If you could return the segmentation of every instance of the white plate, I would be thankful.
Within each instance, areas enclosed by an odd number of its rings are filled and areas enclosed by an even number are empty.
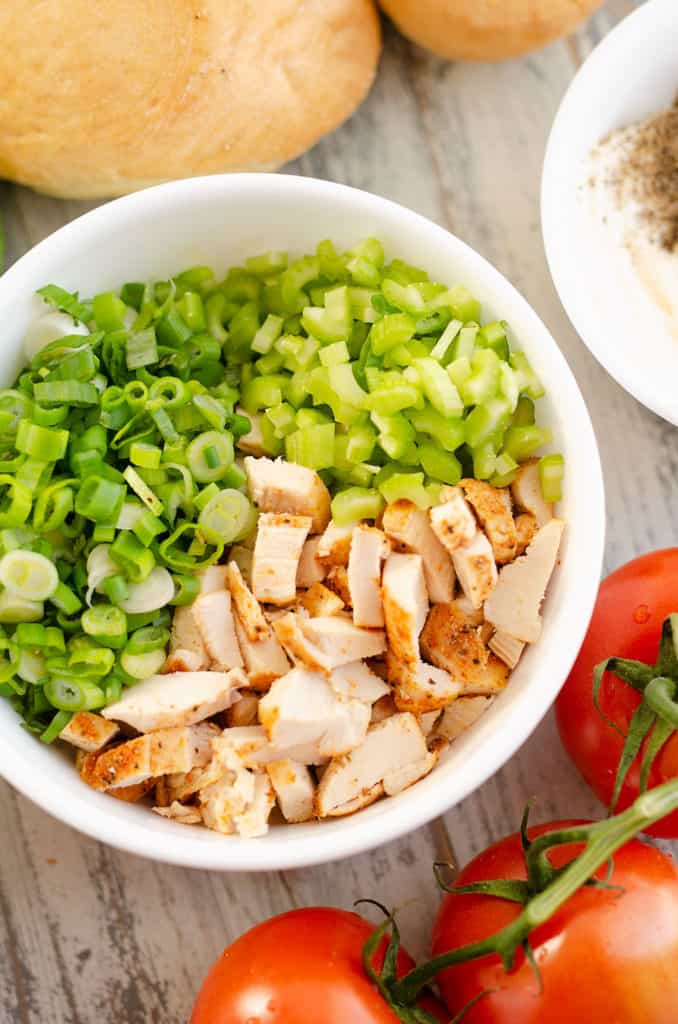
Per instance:
[[[320,239],[331,236],[342,249],[371,234],[381,238],[388,253],[424,267],[441,282],[463,282],[481,299],[487,318],[505,317],[548,391],[540,406],[540,418],[553,427],[556,448],[566,455],[566,485],[562,511],[567,524],[561,560],[545,603],[543,639],[526,653],[505,691],[473,729],[459,739],[432,775],[393,799],[384,800],[351,817],[325,823],[274,827],[261,839],[244,839],[165,821],[144,806],[123,804],[82,784],[66,751],[45,747],[23,729],[8,703],[0,699],[0,772],[21,792],[63,821],[104,842],[154,859],[208,869],[255,870],[290,868],[356,854],[419,827],[464,798],[502,766],[538,724],[562,686],[583,639],[598,588],[604,537],[604,498],[597,446],[584,401],[559,349],[540,320],[509,282],[468,246],[425,218],[382,198],[331,183],[283,175],[231,175],[170,183],[108,204],[67,225],[28,253],[0,279],[0,322],[4,330],[0,358],[0,384],[9,384],[20,366],[22,337],[33,312],[33,291],[49,281],[87,296],[130,280],[160,279],[191,265],[210,264],[220,273],[247,255],[271,249],[288,249],[297,254],[311,251]]]
[[[620,243],[610,242],[611,236],[591,202],[592,192],[586,184],[589,173],[589,157],[593,148],[612,131],[660,112],[672,103],[678,92],[678,0],[649,0],[606,37],[580,69],[564,99],[554,123],[545,158],[542,186],[542,223],[545,246],[552,277],[567,314],[586,345],[617,382],[651,410],[678,425],[678,331],[653,300],[632,265],[628,250]],[[673,297],[678,311],[678,293]]]

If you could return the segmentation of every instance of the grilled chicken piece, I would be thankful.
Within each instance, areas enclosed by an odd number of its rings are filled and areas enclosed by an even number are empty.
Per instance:
[[[238,614],[234,615],[235,631],[244,662],[249,686],[256,690],[267,690],[273,680],[285,674],[290,668],[289,662],[276,636],[271,629],[269,635],[257,641],[250,640]]]
[[[451,742],[455,740],[467,729],[485,712],[492,702],[493,698],[485,696],[468,696],[461,697],[449,705],[444,711],[441,719],[436,729],[436,734]]]
[[[231,596],[235,611],[243,627],[248,639],[253,642],[259,641],[271,636],[271,629],[257,600],[244,580],[239,567],[234,561],[230,561],[226,568],[226,585]]]
[[[163,668],[163,672],[167,673],[184,672],[195,672],[207,667],[203,658],[198,654],[193,651],[178,648],[169,654]]]
[[[199,726],[163,729],[141,736],[109,749],[97,757],[92,774],[94,788],[111,789],[139,784],[162,775],[179,772],[189,772],[192,768],[205,766],[212,757],[211,742],[216,730],[208,724]]]
[[[186,668],[176,669],[173,666],[174,655],[183,664],[189,663],[183,652],[189,652],[194,656],[191,660],[192,671],[199,671],[208,667],[210,660],[194,615],[192,604],[177,607],[174,611],[170,639],[170,651],[165,670],[169,672],[176,670],[186,671]]]
[[[341,598],[335,593],[321,583],[316,582],[304,593],[298,598],[298,606],[302,608],[311,616],[329,616],[339,613],[345,606]]]
[[[156,806],[152,808],[155,813],[165,818],[187,825],[195,825],[202,824],[202,813],[198,807],[184,805],[174,800],[169,806]]]
[[[425,762],[428,755],[425,739],[414,715],[405,713],[395,715],[371,727],[363,743],[346,756],[333,759],[323,773],[316,795],[316,812],[321,818],[330,815],[338,808],[344,807],[354,801],[359,801],[380,784],[386,789],[400,778],[400,773],[409,766]]]
[[[498,630],[526,643],[536,642],[541,635],[542,623],[540,609],[549,580],[555,567],[565,522],[554,518],[538,531],[524,555],[502,569],[496,587],[485,603],[485,618]]]
[[[334,691],[340,698],[349,699],[356,699],[371,705],[390,693],[390,687],[372,671],[364,661],[355,661],[334,669],[330,675],[329,681]]]
[[[302,628],[303,619],[291,612],[274,621],[273,626],[277,639],[292,660],[300,663],[312,671],[328,672],[332,669],[331,661],[325,653],[305,632]]]
[[[353,611],[353,623],[360,627],[383,628],[384,624],[381,590],[382,563],[389,553],[390,546],[382,531],[359,523],[353,531],[348,567],[348,583]]]
[[[536,518],[530,513],[521,513],[515,517],[515,525],[517,541],[517,545],[516,556],[523,555],[525,551],[536,533],[538,528]]]
[[[234,669],[228,672],[186,672],[154,675],[126,689],[120,700],[102,710],[103,717],[118,722],[123,722],[142,732],[198,723],[228,708],[233,700],[238,688],[247,686],[247,679],[240,669]]]
[[[313,520],[308,517],[285,514],[262,513],[259,518],[252,568],[252,588],[257,600],[277,605],[285,605],[293,602],[296,595],[296,577],[302,549]]]
[[[237,833],[251,838],[263,835],[268,831],[268,819],[275,800],[275,795],[268,776],[262,772],[254,773],[245,768],[236,756],[232,754],[222,778],[199,791],[200,807],[204,823],[210,828],[225,834]]]
[[[310,748],[314,755],[294,758],[305,763],[331,756],[345,754],[360,744],[366,735],[370,717],[370,707],[361,701],[340,699],[324,675],[297,668],[273,683],[268,694],[261,699],[259,706],[259,719],[273,746],[285,748]]]
[[[311,536],[304,542],[297,571],[296,586],[301,589],[308,589],[317,583],[321,583],[326,574],[326,570],[317,557],[318,550],[321,540],[321,536]]]
[[[328,809],[324,812],[326,817],[342,817],[351,815],[375,802],[384,795],[384,788],[383,783],[379,782],[368,790],[362,792],[356,797],[343,804]]]
[[[227,590],[211,592],[198,597],[192,606],[193,614],[198,626],[206,649],[210,657],[212,665],[222,672],[233,668],[242,668],[243,660],[236,635],[231,596]]]
[[[386,639],[383,629],[365,629],[355,626],[351,620],[342,614],[330,616],[318,616],[300,621],[301,629],[325,655],[331,669],[366,658],[375,657],[386,650]]]
[[[466,596],[475,608],[479,608],[491,593],[496,585],[498,576],[493,552],[490,544],[483,532],[477,531],[473,538],[465,545],[457,547],[452,556],[454,565],[459,582]]]
[[[521,511],[532,514],[536,520],[537,527],[541,529],[553,516],[553,506],[544,500],[542,494],[537,459],[531,459],[521,465],[511,486],[511,491],[516,505]]]
[[[493,550],[495,561],[500,564],[510,562],[517,555],[517,535],[512,510],[511,494],[507,488],[496,488],[485,481],[470,479],[462,479],[460,485],[469,503],[471,504]]]
[[[251,587],[253,550],[241,544],[235,544],[230,548],[229,555],[229,560],[236,563],[240,571],[244,581]]]
[[[261,416],[245,412],[242,408],[237,407],[236,412],[249,420],[251,425],[250,431],[239,438],[237,442],[237,446],[240,451],[250,456],[260,457],[265,455],[263,435],[261,429]]]
[[[325,585],[340,597],[345,606],[351,609],[351,595],[348,578],[348,572],[346,567],[342,565],[337,565],[330,568],[324,581]]]
[[[434,603],[451,601],[454,595],[455,575],[449,553],[439,540],[432,527],[426,512],[407,499],[400,499],[386,506],[383,515],[383,530],[404,551],[421,555],[429,598]]]
[[[197,574],[200,584],[200,595],[204,595],[216,592],[227,590],[226,582],[227,566],[220,564],[206,567]]]
[[[490,652],[482,637],[483,627],[475,625],[465,617],[456,604],[437,605],[432,608],[421,636],[421,646],[424,656],[434,665],[446,670],[459,685],[463,694],[494,694],[504,687],[508,678],[507,666]]]
[[[283,513],[311,518],[310,532],[316,534],[322,532],[330,521],[330,494],[321,478],[314,470],[281,460],[246,457],[244,463],[251,495],[258,508],[265,513]]]
[[[266,767],[267,772],[272,785],[282,814],[286,821],[293,823],[305,822],[313,817],[314,808],[315,786],[311,772],[305,765],[288,759],[270,762]]]
[[[401,711],[408,711],[419,714],[443,708],[457,697],[461,691],[461,685],[445,670],[421,661],[414,663],[404,663],[390,652],[387,656],[387,664],[389,671],[389,679],[394,687],[394,699],[396,707]]]
[[[225,713],[225,720],[227,728],[253,725],[258,722],[258,707],[259,697],[252,693],[241,692],[239,698]]]
[[[476,519],[460,488],[456,487],[446,487],[443,493],[444,503],[431,509],[429,515],[432,528],[437,538],[450,554],[454,553],[456,549],[465,545],[473,539],[477,529]]]
[[[384,569],[382,583],[382,590],[384,613],[390,652],[404,664],[416,664],[419,660],[419,637],[428,613],[428,600],[421,555],[394,553],[388,557]]]
[[[494,654],[512,670],[516,667],[525,648],[525,643],[512,637],[508,634],[501,631],[496,631],[490,639],[488,645]]]
[[[99,715],[86,711],[76,713],[60,733],[59,738],[86,752],[97,752],[107,745],[116,735],[119,731],[117,724],[106,720]]]
[[[317,553],[317,557],[321,564],[327,568],[339,565],[346,566],[348,563],[353,532],[353,525],[337,526],[334,522],[330,522],[320,538]]]
[[[408,788],[430,773],[438,760],[440,749],[436,744],[420,761],[413,762],[394,772],[383,781],[384,791],[387,796],[394,796]]]

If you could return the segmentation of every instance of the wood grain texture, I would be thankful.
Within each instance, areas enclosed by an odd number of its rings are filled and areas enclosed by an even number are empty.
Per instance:
[[[274,913],[313,902],[348,906],[364,895],[402,906],[401,924],[414,954],[425,952],[428,925],[437,902],[431,876],[431,860],[452,855],[451,838],[461,863],[490,841],[514,829],[527,798],[537,796],[535,818],[600,814],[601,809],[564,757],[550,716],[502,771],[440,821],[414,835],[352,860],[308,870],[257,876],[215,874],[161,866],[105,848],[63,826],[0,783],[0,950],[0,1021],[4,1024],[107,1024],[184,1024],[201,978],[224,945],[254,923]],[[519,287],[550,327],[574,370],[592,412],[604,463],[608,502],[607,570],[644,550],[676,542],[674,511],[678,502],[676,432],[626,395],[598,366],[567,323],[546,269],[539,227],[539,177],[545,143],[555,110],[577,66],[610,27],[633,8],[632,0],[614,0],[577,35],[523,60],[492,66],[450,65],[427,55],[388,30],[380,75],[369,100],[351,121],[286,170],[331,179],[386,195],[449,227],[486,256]],[[9,261],[93,204],[59,202],[3,183],[0,200],[6,219]]]

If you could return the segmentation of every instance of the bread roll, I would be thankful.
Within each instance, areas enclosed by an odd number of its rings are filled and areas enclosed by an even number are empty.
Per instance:
[[[444,58],[483,61],[495,61],[523,54],[539,47],[571,31],[602,4],[604,0],[379,0],[382,7],[407,37]]]
[[[96,198],[121,194],[162,180],[227,171],[270,170],[301,153],[350,115],[366,94],[374,76],[380,49],[379,19],[371,0],[52,0],[38,4],[20,0],[0,0],[0,36],[5,57],[0,64],[0,175],[61,197]]]

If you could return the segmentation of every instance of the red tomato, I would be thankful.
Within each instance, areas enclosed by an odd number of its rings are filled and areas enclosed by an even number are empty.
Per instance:
[[[398,1019],[366,975],[361,962],[362,948],[375,927],[356,914],[332,908],[311,908],[282,914],[255,927],[227,948],[211,970],[198,996],[190,1024],[345,1024],[398,1024]],[[433,999],[420,1003],[441,1022],[449,1020],[440,1006]],[[406,973],[414,964],[406,952],[401,952],[398,961],[398,975]],[[380,967],[385,947],[384,942],[377,962]]]
[[[576,892],[547,923],[532,932],[531,942],[543,983],[542,993],[521,949],[517,952],[514,970],[506,974],[498,956],[492,955],[444,971],[438,979],[443,997],[452,1015],[457,1013],[483,990],[491,990],[462,1019],[468,1024],[675,1024],[678,1010],[678,870],[668,857],[656,849],[634,840],[616,852],[611,883],[625,888],[623,893],[587,887]],[[521,906],[493,897],[470,895],[448,895],[440,907],[433,933],[433,955],[482,939],[510,923],[521,912]],[[482,853],[459,875],[458,884],[497,878],[526,878],[525,864],[518,835],[512,835]],[[549,855],[555,867],[568,862],[582,847],[570,844]],[[561,822],[530,829],[530,837],[570,823]]]
[[[644,555],[623,566],[603,581],[588,632],[576,662],[556,704],[556,718],[564,746],[585,779],[606,805],[610,803],[623,740],[596,710],[592,698],[592,679],[594,666],[612,655],[655,664],[663,621],[670,613],[678,612],[678,548],[673,548]],[[607,673],[601,688],[599,702],[603,711],[625,733],[641,698],[634,688]],[[678,735],[674,734],[663,747],[649,775],[648,786],[652,788],[678,775]],[[625,810],[638,795],[640,762],[644,746],[626,778],[616,810]],[[677,810],[647,831],[656,836],[678,839],[678,814]]]

